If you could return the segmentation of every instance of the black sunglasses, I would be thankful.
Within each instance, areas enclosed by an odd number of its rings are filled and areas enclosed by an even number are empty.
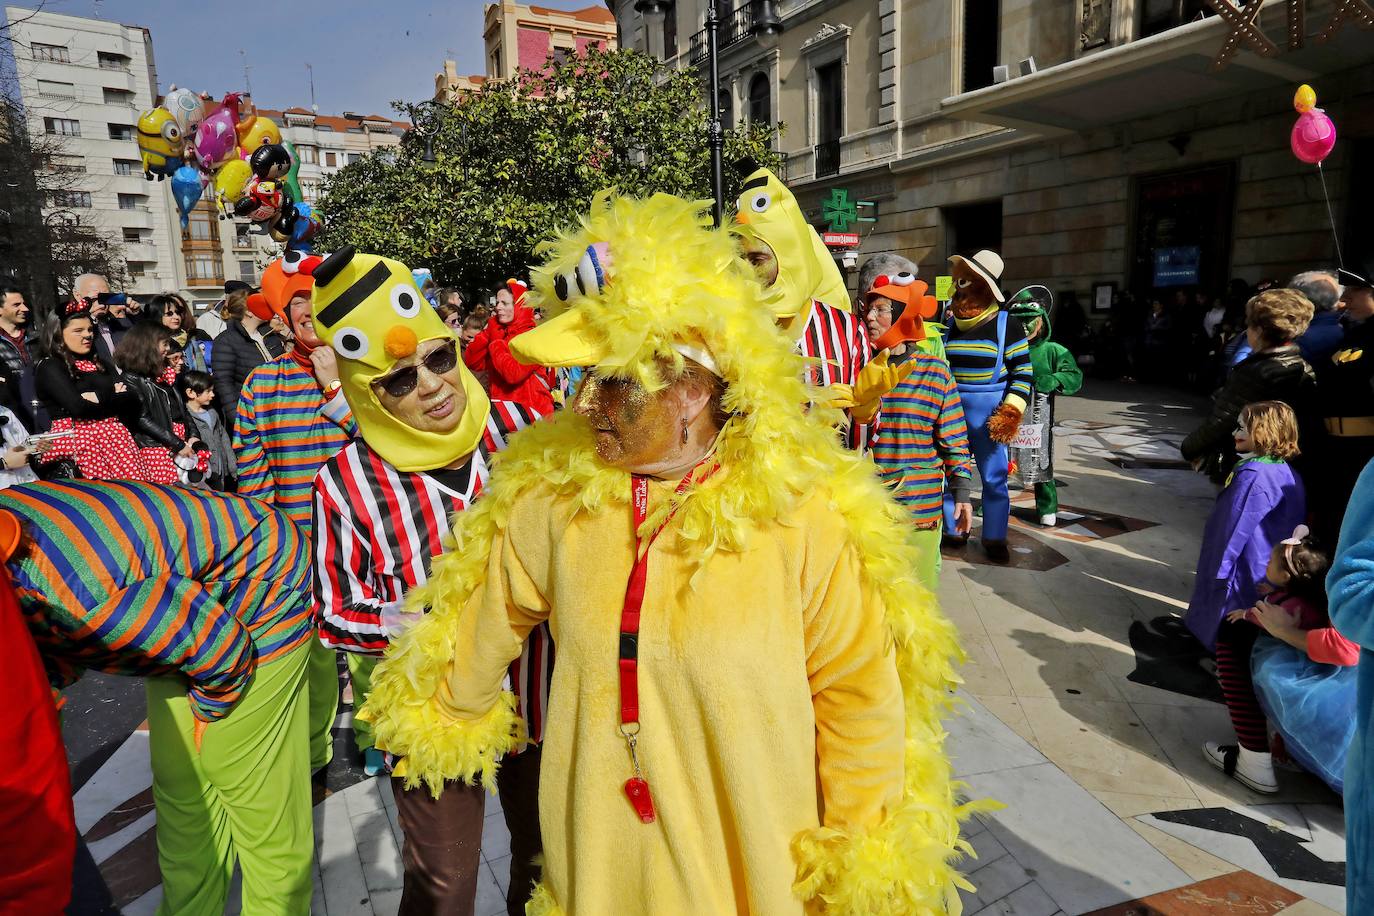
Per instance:
[[[373,380],[372,385],[380,387],[392,398],[400,399],[414,391],[418,385],[419,377],[418,366],[408,366]],[[458,357],[456,340],[450,338],[423,357],[421,363],[427,370],[436,375],[442,375],[454,370]]]

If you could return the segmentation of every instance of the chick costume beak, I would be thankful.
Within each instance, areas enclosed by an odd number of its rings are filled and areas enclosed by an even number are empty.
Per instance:
[[[746,177],[737,204],[736,222],[742,227],[739,234],[765,242],[772,250],[778,266],[778,278],[766,291],[765,300],[778,320],[794,318],[806,309],[813,298],[838,308],[849,309],[849,296],[843,277],[820,237],[808,223],[795,197],[776,175],[766,168],[760,168]]]
[[[372,383],[392,370],[398,360],[411,356],[427,341],[453,338],[453,334],[423,297],[408,267],[396,261],[359,252],[347,245],[318,263],[308,263],[299,268],[312,274],[315,285],[312,312],[317,333],[337,354],[343,390],[366,444],[401,472],[426,471],[447,466],[478,448],[490,410],[490,399],[459,357],[456,369],[466,402],[460,423],[454,431],[442,434],[417,430],[399,419],[383,406]]]
[[[595,243],[587,247],[579,262],[573,269],[553,276],[553,298],[566,310],[538,326],[511,339],[510,348],[513,355],[524,364],[557,367],[596,367],[613,373],[631,366],[644,342],[627,335],[614,342],[607,336],[599,336],[588,321],[584,310],[573,305],[579,296],[600,296],[611,283],[614,270],[611,252],[605,243]],[[687,338],[674,341],[670,345],[675,351],[719,375],[719,367],[704,341],[689,332]]]

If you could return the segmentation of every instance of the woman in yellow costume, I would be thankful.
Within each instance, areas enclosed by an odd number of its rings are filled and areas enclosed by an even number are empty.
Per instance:
[[[842,449],[823,420],[838,420],[838,410],[806,413],[800,361],[772,325],[760,288],[727,231],[712,230],[700,204],[658,194],[647,200],[600,197],[579,230],[557,239],[534,278],[544,308],[562,313],[511,343],[524,363],[594,366],[574,407],[517,434],[497,461],[484,499],[455,520],[453,549],[435,560],[431,581],[412,597],[433,612],[393,643],[376,673],[367,707],[380,746],[407,757],[408,778],[438,791],[445,779],[492,782],[500,755],[520,741],[519,722],[500,680],[530,628],[548,619],[559,651],[549,703],[540,798],[545,847],[544,881],[528,906],[532,914],[957,913],[959,817],[939,720],[949,705],[959,651],[953,628],[914,579],[907,515],[878,484],[870,463]]]

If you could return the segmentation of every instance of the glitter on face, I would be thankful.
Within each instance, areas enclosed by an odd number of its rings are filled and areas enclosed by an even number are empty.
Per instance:
[[[680,451],[681,420],[673,409],[669,387],[651,395],[636,381],[590,373],[586,378],[573,405],[575,411],[587,419],[594,431],[596,451],[602,460],[613,466],[632,471],[650,468],[676,456]]]

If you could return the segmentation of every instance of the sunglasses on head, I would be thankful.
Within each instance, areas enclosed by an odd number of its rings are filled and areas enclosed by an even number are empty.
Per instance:
[[[390,397],[399,399],[413,392],[419,384],[419,365],[423,365],[427,370],[436,375],[443,375],[453,370],[457,363],[457,341],[450,338],[424,356],[419,364],[398,369],[373,381],[372,385],[383,389]]]

